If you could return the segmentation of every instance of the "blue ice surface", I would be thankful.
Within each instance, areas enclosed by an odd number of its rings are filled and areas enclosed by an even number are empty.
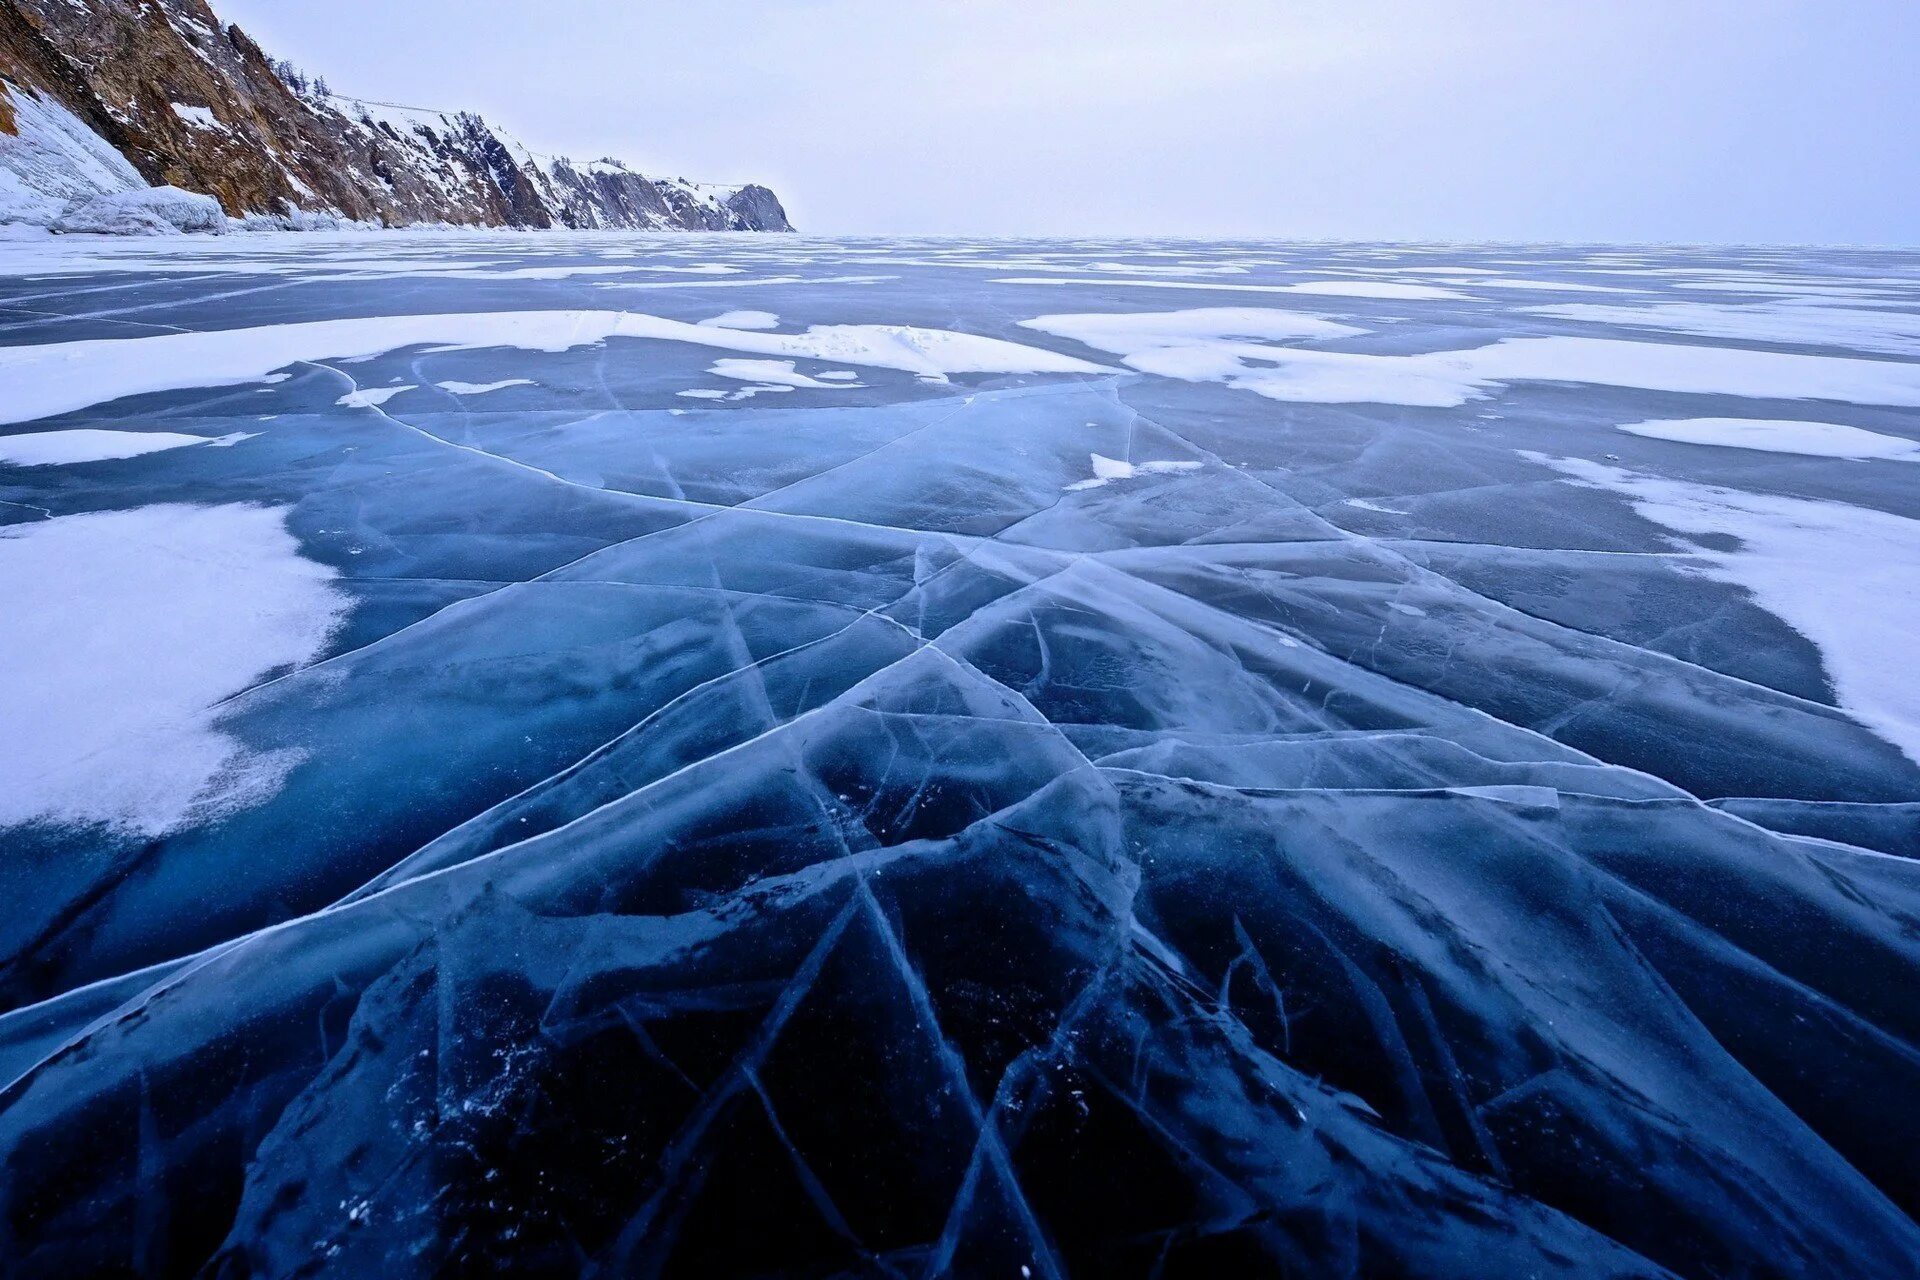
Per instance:
[[[409,346],[348,365],[316,357],[275,382],[140,394],[0,431],[102,428],[254,438],[106,461],[0,470],[0,540],[79,515],[171,504],[272,506],[350,605],[317,660],[235,694],[213,721],[250,758],[291,761],[271,785],[163,831],[46,816],[0,831],[0,1270],[16,1276],[718,1276],[1913,1277],[1920,1262],[1920,768],[1876,707],[1875,655],[1742,577],[1754,537],[1677,527],[1668,507],[1777,499],[1920,521],[1920,474],[1907,462],[1805,456],[1634,436],[1621,424],[1698,419],[1815,420],[1920,442],[1915,407],[1516,379],[1452,407],[1277,400],[1203,376],[1168,376],[1020,322],[1050,315],[1268,308],[1336,320],[1357,335],[1279,346],[1397,356],[1548,334],[1914,364],[1920,256],[1836,250],[402,234],[2,249],[0,347],[452,311],[618,309],[687,321],[758,310],[790,335],[818,325],[913,325],[1073,354],[1111,373],[926,377],[834,356],[795,364],[838,385],[713,399],[753,384],[708,369],[754,353],[624,336],[562,352]],[[1443,296],[1263,291],[1326,281],[1413,282]],[[597,265],[633,273],[488,279],[519,268]],[[1641,322],[1540,309],[1682,307]],[[1836,583],[1864,570],[1843,538],[1826,549]],[[337,403],[353,388],[404,387],[375,409]],[[1910,610],[1920,582],[1894,578],[1885,605]],[[1581,484],[1574,462],[1632,480]],[[1096,457],[1137,465],[1097,485]]]

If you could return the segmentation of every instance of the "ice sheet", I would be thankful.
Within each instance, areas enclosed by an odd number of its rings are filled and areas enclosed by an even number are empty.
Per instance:
[[[1455,1280],[1774,1276],[1910,1280],[1919,1251],[1920,709],[1913,700],[1920,366],[1856,330],[1788,344],[1526,310],[1579,283],[1628,290],[1635,310],[1758,285],[1903,317],[1920,309],[1920,258],[1899,251],[429,232],[0,241],[0,409],[5,449],[190,445],[0,472],[0,1273],[11,1275],[1416,1276]],[[1436,295],[1303,285],[1441,283]]]

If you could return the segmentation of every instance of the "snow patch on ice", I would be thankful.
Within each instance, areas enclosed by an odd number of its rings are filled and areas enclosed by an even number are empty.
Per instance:
[[[500,348],[561,352],[619,337],[679,342],[755,355],[800,358],[899,370],[939,382],[952,374],[1099,374],[1115,370],[1047,350],[968,333],[885,324],[815,326],[800,334],[757,333],[700,325],[628,311],[520,311],[354,318],[215,331],[0,347],[0,380],[9,392],[0,402],[0,423],[29,421],[137,394],[258,382],[291,364],[320,359],[363,360],[409,346],[431,346],[441,351]]]
[[[371,408],[378,407],[400,393],[418,389],[414,384],[387,387],[358,389],[343,396],[335,402],[337,406],[353,408]]]
[[[1714,337],[1783,344],[1829,346],[1894,354],[1920,353],[1920,313],[1788,303],[1743,305],[1686,301],[1642,306],[1599,304],[1570,304],[1525,309],[1528,314]]]
[[[1920,462],[1920,443],[1847,425],[1820,422],[1721,418],[1649,421],[1618,426],[1621,431],[1643,437],[1678,442],[1828,458]]]
[[[333,569],[303,558],[280,508],[236,504],[215,506],[164,505],[70,516],[0,530],[0,676],[0,722],[8,725],[9,748],[0,754],[0,828],[34,822],[104,826],[157,836],[269,795],[296,759],[286,753],[249,757],[240,742],[218,731],[216,705],[278,669],[306,664],[318,657],[347,608]]]
[[[820,380],[797,372],[794,360],[783,361],[760,359],[727,358],[716,361],[709,371],[715,375],[739,381],[782,386],[803,389],[830,389],[851,387],[860,385],[838,379],[831,381]]]
[[[751,310],[732,310],[699,322],[701,326],[753,331],[777,329],[781,319],[771,312]]]
[[[194,445],[239,442],[237,437],[214,437],[168,432],[140,432],[100,429],[68,429],[0,437],[0,463],[29,467],[125,459]]]
[[[1798,400],[1826,400],[1875,405],[1920,406],[1920,365],[1879,360],[1567,336],[1508,339],[1478,348],[1403,355],[1341,353],[1253,343],[1241,314],[1285,316],[1285,312],[1172,312],[1191,319],[1160,323],[1165,317],[1050,315],[1023,322],[1025,327],[1077,340],[1119,356],[1128,367],[1150,374],[1196,382],[1218,382],[1280,401],[1307,403],[1375,403],[1430,407],[1456,407],[1512,382],[1543,381],[1593,384],[1657,391]],[[1358,331],[1335,325],[1342,333],[1297,330],[1293,336],[1347,336]],[[1286,336],[1286,321],[1275,321],[1275,336]]]
[[[489,383],[479,384],[452,380],[442,381],[435,384],[438,388],[459,396],[475,396],[487,394],[512,387],[526,385],[536,385],[532,379],[524,378],[512,378]]]
[[[1102,487],[1115,481],[1128,479],[1147,474],[1171,474],[1200,470],[1202,462],[1189,460],[1160,460],[1137,463],[1109,458],[1098,454],[1091,454],[1091,461],[1094,477],[1066,486],[1069,492],[1084,491]]]
[[[1313,281],[1282,285],[1231,284],[1214,281],[1180,281],[1078,276],[1074,277],[1014,277],[997,279],[992,283],[1014,285],[1083,285],[1094,284],[1129,287],[1276,294],[1313,295],[1373,299],[1416,300],[1465,300],[1468,296],[1439,286],[1373,281]]]
[[[1920,521],[1852,505],[1719,488],[1641,474],[1593,462],[1527,452],[1523,456],[1567,475],[1577,484],[1626,496],[1640,516],[1686,537],[1730,536],[1742,543],[1738,551],[1697,550],[1697,573],[1747,589],[1757,604],[1782,619],[1819,648],[1839,705],[1857,720],[1920,764],[1920,682],[1912,679],[1911,645],[1920,625]]]

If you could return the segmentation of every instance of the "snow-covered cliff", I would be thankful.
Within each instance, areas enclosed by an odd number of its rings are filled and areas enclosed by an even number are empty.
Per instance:
[[[586,164],[538,155],[473,114],[392,107],[340,98],[275,66],[243,31],[222,24],[202,0],[0,0],[0,222],[55,223],[74,202],[154,185],[208,193],[233,217],[272,217],[297,225],[318,216],[395,225],[438,222],[491,226],[790,231],[778,199],[763,186],[717,187],[650,177],[609,159]]]

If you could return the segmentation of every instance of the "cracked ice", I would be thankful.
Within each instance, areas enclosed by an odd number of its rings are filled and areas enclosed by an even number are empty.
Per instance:
[[[1911,1276],[1920,1257],[1920,712],[1908,678],[1920,634],[1918,259],[1898,252],[396,234],[0,247],[0,703],[9,755],[0,765],[0,1269],[18,1275],[1341,1276]]]

